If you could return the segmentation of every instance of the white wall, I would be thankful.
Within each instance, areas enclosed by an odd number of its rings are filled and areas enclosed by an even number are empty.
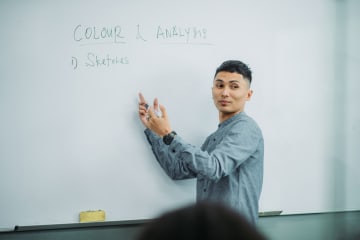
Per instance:
[[[346,10],[346,43],[345,57],[344,61],[346,62],[345,69],[346,79],[345,83],[346,95],[345,99],[346,103],[345,126],[345,136],[344,141],[345,145],[344,172],[343,176],[345,193],[343,202],[344,204],[344,208],[350,210],[359,209],[360,195],[359,185],[360,183],[359,177],[360,173],[360,150],[359,146],[360,134],[360,111],[359,104],[360,82],[359,83],[360,76],[360,49],[359,45],[360,37],[360,18],[358,12],[360,8],[360,2],[355,0],[347,1]]]

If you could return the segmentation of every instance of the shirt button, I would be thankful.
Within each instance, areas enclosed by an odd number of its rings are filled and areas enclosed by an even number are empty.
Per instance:
[[[205,192],[208,190],[206,188],[202,190]]]
[[[174,149],[172,149],[172,153],[175,153],[177,151]]]
[[[216,141],[215,137],[213,140],[214,141]]]

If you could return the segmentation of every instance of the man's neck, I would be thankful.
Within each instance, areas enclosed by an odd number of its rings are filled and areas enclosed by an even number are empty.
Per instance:
[[[229,113],[219,112],[219,123],[221,123],[232,117],[237,114],[243,111],[244,110],[239,110],[241,111]]]

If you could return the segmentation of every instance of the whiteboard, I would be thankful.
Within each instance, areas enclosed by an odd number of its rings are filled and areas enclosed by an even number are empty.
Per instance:
[[[238,59],[249,64],[253,71],[253,98],[247,105],[246,112],[255,119],[263,130],[265,141],[265,162],[264,183],[260,203],[260,211],[282,210],[286,214],[337,210],[332,201],[333,188],[328,185],[333,176],[333,165],[329,163],[334,155],[333,146],[334,112],[329,102],[334,101],[334,38],[335,4],[330,1],[231,1],[138,1],[38,1],[0,1],[1,54],[0,65],[0,213],[0,228],[24,225],[70,223],[77,222],[80,211],[104,209],[108,221],[152,218],[160,213],[195,201],[195,180],[171,181],[158,165],[144,136],[143,127],[137,117],[137,94],[141,91],[149,101],[156,97],[167,107],[172,126],[182,138],[199,147],[207,136],[217,128],[218,115],[211,98],[211,86],[215,69],[223,60]],[[355,134],[351,140],[359,140],[359,135]],[[351,208],[358,208],[358,204],[351,204]]]

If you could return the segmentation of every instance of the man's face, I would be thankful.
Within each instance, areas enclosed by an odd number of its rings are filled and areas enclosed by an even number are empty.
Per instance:
[[[252,91],[250,88],[248,80],[244,79],[242,75],[238,73],[232,73],[223,71],[216,74],[213,85],[212,90],[212,94],[215,105],[224,118],[228,118],[240,112],[244,111],[245,102],[251,99]]]

